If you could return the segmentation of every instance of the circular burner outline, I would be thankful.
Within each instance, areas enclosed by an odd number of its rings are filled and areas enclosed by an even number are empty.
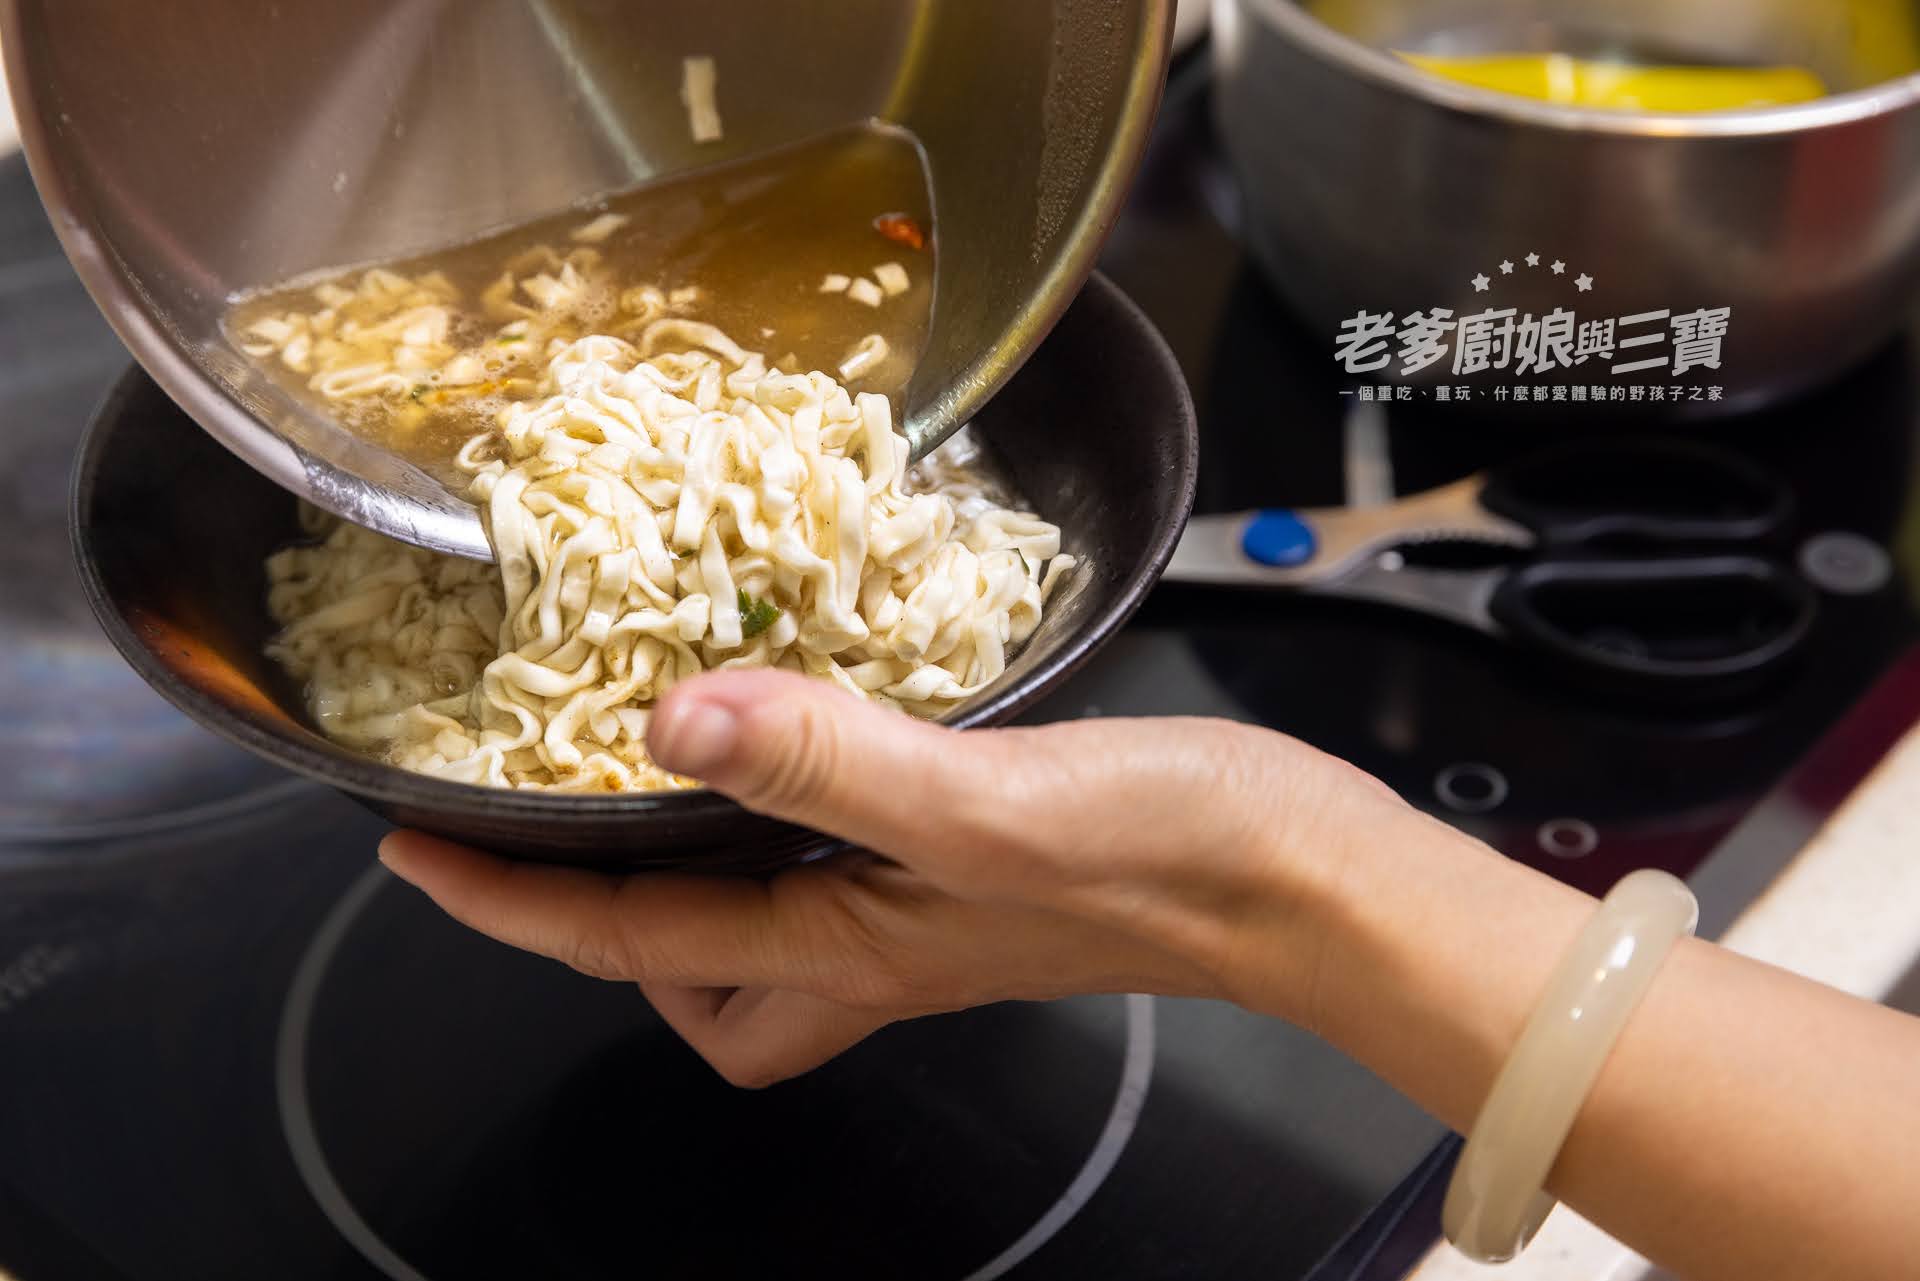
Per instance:
[[[48,846],[66,847],[162,836],[187,828],[222,822],[264,806],[321,791],[323,786],[297,775],[265,780],[243,791],[180,808],[83,823],[6,826],[0,822],[0,851]]]
[[[275,1050],[275,1093],[284,1137],[299,1175],[325,1216],[362,1257],[393,1281],[431,1281],[390,1247],[358,1212],[328,1165],[308,1102],[306,1076],[308,1029],[328,967],[356,919],[392,877],[383,867],[375,864],[354,881],[323,919],[301,956],[284,999]],[[1155,1006],[1151,995],[1130,994],[1125,997],[1126,1036],[1121,1077],[1109,1114],[1086,1160],[1054,1204],[1019,1238],[960,1281],[995,1281],[1026,1260],[1066,1226],[1109,1176],[1134,1131],[1150,1086],[1155,1056]]]

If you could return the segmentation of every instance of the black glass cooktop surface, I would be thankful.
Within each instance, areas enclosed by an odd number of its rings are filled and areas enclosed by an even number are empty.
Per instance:
[[[0,1268],[28,1281],[76,1278],[875,1277],[920,1279],[1305,1277],[1433,1149],[1441,1128],[1362,1070],[1297,1030],[1212,1003],[1121,996],[998,1007],[891,1028],[817,1073],[758,1093],[727,1088],[672,1037],[631,988],[592,981],[453,927],[371,861],[381,823],[338,796],[280,775],[182,721],[118,662],[87,616],[65,552],[64,472],[85,413],[126,359],[60,257],[18,156],[0,161],[0,484],[0,1065]],[[1920,705],[1916,635],[1915,366],[1902,344],[1809,400],[1703,431],[1785,477],[1801,505],[1796,551],[1823,589],[1808,657],[1787,680],[1738,702],[1684,711],[1623,705],[1564,687],[1488,638],[1373,607],[1164,585],[1125,632],[1035,717],[1204,712],[1263,721],[1346,756],[1506,851],[1591,889],[1640,864],[1690,871],[1712,851],[1763,861],[1801,837]],[[1202,509],[1338,504],[1353,494],[1354,423],[1330,346],[1290,321],[1234,240],[1232,198],[1207,134],[1202,64],[1187,60],[1170,92],[1152,154],[1103,264],[1161,325],[1190,377],[1203,422]],[[1392,405],[1367,465],[1406,493],[1533,450],[1552,428]],[[1362,1275],[1352,1243],[1318,1277]],[[1795,777],[1793,807],[1759,806]]]

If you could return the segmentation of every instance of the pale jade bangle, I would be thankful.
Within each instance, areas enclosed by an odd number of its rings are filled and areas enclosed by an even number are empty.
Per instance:
[[[1468,1257],[1495,1263],[1514,1257],[1529,1242],[1557,1201],[1544,1191],[1544,1182],[1611,1050],[1677,940],[1692,933],[1699,914],[1694,896],[1680,880],[1660,870],[1639,870],[1619,880],[1559,964],[1492,1087],[1468,1137],[1451,1180],[1442,1212],[1446,1237]]]

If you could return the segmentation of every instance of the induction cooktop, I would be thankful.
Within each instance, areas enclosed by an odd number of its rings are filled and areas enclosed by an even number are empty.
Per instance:
[[[0,767],[0,1268],[28,1281],[79,1278],[813,1277],[1032,1278],[1387,1277],[1432,1238],[1442,1128],[1356,1065],[1298,1030],[1215,1003],[1130,996],[999,1006],[895,1026],[809,1076],[756,1093],[726,1087],[671,1035],[631,987],[596,982],[466,933],[373,863],[382,823],[333,793],[282,774],[186,723],[123,666],[87,616],[65,547],[65,473],[89,407],[128,361],[64,262],[17,156],[0,161]],[[1163,584],[1132,625],[1032,718],[1200,712],[1264,722],[1345,756],[1507,853],[1592,890],[1643,864],[1711,880],[1707,924],[1723,923],[1920,712],[1916,353],[1902,342],[1812,398],[1700,430],[1787,478],[1800,501],[1799,561],[1823,594],[1810,655],[1789,680],[1738,703],[1688,711],[1615,705],[1559,686],[1488,639],[1372,607]],[[1179,63],[1140,182],[1102,263],[1162,326],[1188,374],[1203,421],[1202,509],[1337,504],[1353,497],[1357,471],[1407,493],[1540,446],[1543,426],[1393,405],[1382,432],[1357,442],[1329,344],[1297,328],[1238,245],[1231,183],[1211,145],[1203,54]]]

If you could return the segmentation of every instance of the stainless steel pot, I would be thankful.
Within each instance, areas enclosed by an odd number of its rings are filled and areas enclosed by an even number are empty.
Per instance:
[[[1243,190],[1251,244],[1276,286],[1334,351],[1340,324],[1362,311],[1399,317],[1445,307],[1455,319],[1493,307],[1540,315],[1563,307],[1584,320],[1670,312],[1662,343],[1636,355],[1651,359],[1681,339],[1671,317],[1729,307],[1717,367],[1695,366],[1684,381],[1718,386],[1721,398],[1683,402],[1687,411],[1737,410],[1815,384],[1871,351],[1908,316],[1920,261],[1920,76],[1873,84],[1847,26],[1848,4],[1777,0],[1347,0],[1337,31],[1292,0],[1216,0],[1217,118]],[[1807,104],[1705,115],[1566,108],[1457,84],[1404,63],[1390,49],[1431,52],[1534,51],[1637,55],[1657,61],[1803,65],[1838,92]],[[1660,368],[1615,377],[1604,361],[1538,375],[1584,384],[1666,381]],[[1404,379],[1427,383],[1513,380],[1511,369],[1459,377],[1449,358]]]
[[[490,558],[473,510],[420,471],[373,449],[254,373],[221,337],[217,323],[230,295],[313,269],[419,252],[685,169],[715,164],[871,117],[914,130],[928,153],[938,215],[937,299],[930,342],[905,401],[910,437],[965,419],[1006,381],[1068,306],[1117,212],[1159,99],[1173,0],[799,0],[718,6],[641,0],[335,0],[322,4],[233,0],[132,4],[111,0],[0,0],[0,42],[31,168],[66,248],[95,299],[146,369],[199,423],[258,470],[342,516],[435,549]],[[696,145],[679,94],[683,57],[715,58],[725,138]]]

